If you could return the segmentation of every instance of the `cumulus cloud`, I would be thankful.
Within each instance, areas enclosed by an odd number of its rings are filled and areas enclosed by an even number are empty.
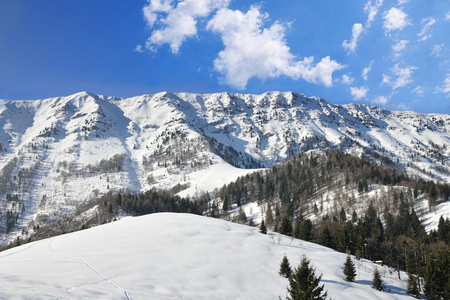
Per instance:
[[[429,34],[430,29],[436,22],[436,20],[434,18],[430,17],[428,18],[426,18],[421,21],[422,24],[425,23],[422,29],[417,35],[419,37],[419,41],[424,41],[431,37],[431,34]]]
[[[383,77],[382,84],[385,84],[391,86],[394,90],[401,87],[405,86],[413,81],[411,77],[412,77],[413,71],[418,68],[414,66],[404,67],[406,68],[400,68],[398,64],[394,64],[396,65],[391,69],[393,75],[389,75],[383,74]]]
[[[352,28],[352,37],[349,43],[348,40],[344,40],[343,44],[342,45],[347,52],[349,54],[355,52],[355,50],[357,46],[358,39],[363,30],[362,24],[358,23],[355,23]]]
[[[368,88],[362,86],[360,87],[350,87],[350,92],[354,99],[355,100],[360,100],[365,98],[368,91]]]
[[[405,49],[407,44],[410,42],[407,40],[400,40],[394,45],[392,45],[392,50],[394,51],[394,55],[397,56],[399,56],[401,51]]]
[[[446,15],[445,20],[450,20],[450,12],[447,12]]]
[[[362,72],[362,76],[364,80],[368,80],[368,73],[370,72],[372,65],[374,61],[372,60],[369,65],[368,67],[364,68]]]
[[[371,103],[377,105],[381,105],[383,106],[387,104],[388,103],[388,99],[387,98],[383,96],[380,96],[371,101]]]
[[[399,5],[405,4],[406,3],[410,1],[408,0],[398,0]]]
[[[388,11],[384,14],[384,19],[383,26],[385,30],[386,33],[396,30],[401,30],[405,27],[411,24],[407,17],[407,14],[402,11],[401,9],[393,7]]]
[[[369,28],[374,19],[377,14],[379,9],[382,5],[383,4],[383,0],[376,0],[374,4],[372,4],[372,1],[369,1],[365,4],[364,9],[365,12],[368,13],[368,17],[365,26],[367,28]]]
[[[147,41],[145,47],[155,52],[156,48],[164,44],[169,44],[172,52],[177,53],[185,39],[196,36],[197,32],[197,20],[202,17],[206,17],[216,10],[225,7],[229,5],[230,0],[186,0],[178,1],[174,5],[172,0],[148,0],[148,5],[143,8],[144,17],[149,27],[152,28],[158,23],[161,28],[153,30],[151,36]]]
[[[342,77],[341,82],[344,84],[351,84],[354,80],[355,79],[351,77],[350,74],[344,74]]]
[[[269,28],[263,28],[264,22],[269,16],[260,12],[258,6],[252,6],[249,11],[245,13],[224,8],[218,11],[208,23],[206,28],[221,35],[225,49],[220,52],[214,62],[214,69],[223,75],[222,82],[243,90],[249,79],[255,76],[261,80],[278,77],[283,75],[295,79],[302,78],[309,82],[322,84],[328,87],[332,85],[332,73],[345,67],[327,56],[315,65],[313,57],[309,57],[299,61],[291,52],[284,39],[285,26],[278,22],[273,23]]]

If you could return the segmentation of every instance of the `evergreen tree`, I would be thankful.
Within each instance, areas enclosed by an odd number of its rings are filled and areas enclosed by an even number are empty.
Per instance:
[[[436,298],[437,282],[437,273],[435,259],[433,255],[429,255],[427,259],[425,270],[424,279],[424,289],[425,295],[429,298],[434,299]]]
[[[327,292],[323,293],[324,285],[319,286],[322,275],[318,277],[315,276],[315,270],[310,265],[310,261],[303,255],[300,266],[294,269],[292,275],[289,279],[288,295],[287,299],[292,300],[317,300],[326,299]]]
[[[407,293],[414,297],[419,298],[420,296],[420,292],[418,287],[417,280],[416,276],[410,273],[408,273],[408,274]]]
[[[263,219],[260,225],[260,233],[267,234],[267,228],[266,228],[264,220]]]
[[[357,221],[358,220],[356,211],[354,210],[352,214],[352,221],[351,219],[352,223],[356,223]]]
[[[351,255],[348,255],[344,264],[344,267],[343,272],[346,277],[345,278],[346,281],[352,282],[355,280],[357,273],[356,275],[356,270],[355,265],[350,256]]]
[[[331,248],[334,248],[334,245],[333,238],[329,229],[328,226],[325,226],[323,230],[321,232],[319,236],[319,241],[318,241],[320,245]]]
[[[312,222],[308,219],[304,219],[300,225],[300,227],[299,238],[304,240],[309,242],[312,229]]]
[[[342,207],[340,212],[339,215],[339,221],[342,223],[346,222],[346,214],[344,208]]]
[[[227,194],[224,199],[222,209],[224,212],[228,211],[229,207],[229,202]]]
[[[374,272],[372,284],[373,288],[379,291],[382,291],[383,289],[383,282],[381,278],[381,276],[377,268],[376,270],[375,268],[375,272]]]
[[[279,233],[285,235],[292,236],[292,230],[293,232],[292,224],[290,220],[286,215],[285,217],[283,217],[279,230]]]
[[[285,254],[280,265],[280,275],[284,277],[288,278],[290,277],[292,272],[290,264],[288,259]]]

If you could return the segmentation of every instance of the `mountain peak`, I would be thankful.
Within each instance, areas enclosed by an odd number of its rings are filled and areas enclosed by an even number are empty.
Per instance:
[[[5,211],[10,210],[22,215],[21,206],[26,204],[26,214],[18,221],[23,227],[31,220],[56,220],[60,214],[69,212],[82,202],[105,193],[125,190],[137,192],[153,189],[168,189],[183,186],[185,195],[213,189],[250,172],[253,168],[270,167],[298,153],[314,150],[337,149],[357,155],[363,155],[380,164],[401,169],[410,175],[450,183],[450,115],[422,114],[410,112],[392,112],[372,106],[360,105],[333,105],[320,98],[309,98],[302,94],[290,92],[268,92],[260,95],[224,93],[206,94],[174,93],[167,92],[124,99],[106,97],[87,92],[82,92],[65,97],[31,101],[5,101],[0,110],[0,183],[2,200],[8,194],[21,196],[18,202],[1,200]],[[6,232],[12,229],[0,224],[0,231]]]

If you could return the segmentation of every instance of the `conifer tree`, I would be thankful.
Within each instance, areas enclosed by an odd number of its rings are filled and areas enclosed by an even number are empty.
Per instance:
[[[356,270],[355,265],[350,256],[351,255],[347,255],[346,262],[345,260],[343,272],[346,277],[345,278],[346,281],[352,282],[355,280],[357,273],[356,275]]]
[[[290,264],[288,259],[285,254],[280,265],[280,275],[284,277],[288,278],[290,277],[292,272]]]
[[[264,220],[263,219],[260,225],[260,233],[267,234],[267,228],[266,228]]]
[[[286,217],[283,217],[279,230],[279,234],[280,233],[284,235],[292,236],[292,230],[293,232],[292,224],[289,218],[290,217],[284,216]]]
[[[319,300],[326,299],[327,292],[323,292],[324,288],[324,284],[319,286],[322,275],[318,277],[315,276],[315,270],[310,265],[310,261],[303,255],[300,266],[294,269],[292,275],[289,279],[288,295],[287,298],[289,300]]]
[[[420,296],[420,292],[418,287],[417,280],[416,276],[410,273],[408,273],[407,292],[409,294],[414,297],[419,298]]]
[[[424,290],[426,297],[434,299],[435,297],[437,288],[436,284],[437,278],[437,273],[436,268],[435,259],[433,255],[429,255],[427,259],[426,264],[424,278]]]
[[[373,288],[379,291],[382,291],[383,289],[383,282],[381,278],[381,276],[377,268],[376,270],[375,268],[375,272],[374,272],[372,284]]]

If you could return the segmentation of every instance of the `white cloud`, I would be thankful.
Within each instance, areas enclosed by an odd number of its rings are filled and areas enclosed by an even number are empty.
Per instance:
[[[381,105],[383,106],[387,104],[388,103],[388,99],[387,98],[383,96],[380,96],[371,101],[371,103],[377,105]]]
[[[370,1],[367,2],[364,7],[364,11],[369,14],[365,25],[366,28],[369,28],[374,19],[377,14],[379,9],[383,3],[383,0],[376,0],[374,4],[372,6],[372,2]]]
[[[429,34],[429,31],[432,25],[433,25],[437,22],[436,21],[434,18],[430,17],[428,18],[426,18],[421,21],[422,24],[425,23],[421,31],[416,35],[419,37],[419,41],[424,41],[431,37],[431,34]]]
[[[389,11],[384,14],[384,19],[383,26],[385,30],[386,34],[387,33],[394,30],[401,30],[406,26],[411,24],[409,20],[407,18],[407,14],[402,11],[401,9],[393,7]]]
[[[359,87],[350,87],[350,92],[354,99],[355,100],[360,100],[366,97],[367,91],[368,93],[368,88],[367,88],[363,86]]]
[[[450,93],[450,75],[447,75],[446,80],[445,78],[444,83],[441,89],[440,90],[441,92],[446,93]]]
[[[197,36],[197,18],[206,17],[216,10],[225,7],[229,5],[230,0],[186,0],[178,1],[174,6],[171,0],[148,0],[149,4],[143,8],[144,17],[149,27],[151,28],[158,24],[161,28],[153,30],[150,37],[146,43],[146,48],[153,51],[158,47],[164,44],[169,44],[172,52],[176,54],[186,38]]]
[[[425,92],[424,93],[424,88],[422,86],[418,85],[413,91],[413,93],[417,95],[418,96],[423,97]]]
[[[384,74],[383,73],[383,77],[382,84],[390,85],[394,90],[401,87],[405,86],[413,81],[412,78],[413,70],[417,69],[418,68],[414,66],[410,66],[405,68],[400,68],[396,63],[395,66],[391,69],[392,73],[392,75],[391,76]]]
[[[368,80],[368,73],[370,72],[372,65],[374,61],[372,60],[369,65],[368,67],[364,68],[362,72],[362,76],[364,80]]]
[[[344,74],[342,77],[341,82],[344,84],[351,84],[354,80],[355,79],[351,77],[350,74]]]
[[[137,45],[134,50],[136,52],[143,53],[144,51],[142,45]]]
[[[400,5],[405,4],[410,1],[408,0],[398,0],[398,4]]]
[[[398,44],[392,45],[392,50],[394,51],[394,55],[397,56],[399,56],[401,51],[405,49],[407,44],[410,42],[407,40],[401,40],[396,43]]]
[[[450,12],[447,12],[446,15],[445,20],[450,20]]]
[[[350,41],[346,40],[342,43],[343,48],[347,51],[348,54],[353,53],[355,50],[356,49],[359,36],[363,30],[362,24],[359,23],[355,23],[352,28],[352,37]]]
[[[433,56],[440,57],[442,53],[443,47],[444,49],[444,44],[440,44],[442,45],[435,45],[434,44],[433,49],[430,55],[431,56]]]
[[[240,89],[244,89],[249,79],[255,76],[261,80],[278,77],[283,75],[295,79],[302,78],[309,82],[323,84],[328,87],[332,85],[332,73],[345,67],[327,56],[314,66],[312,57],[305,58],[299,62],[294,55],[290,53],[290,49],[286,44],[284,37],[285,27],[277,21],[267,28],[263,28],[263,22],[268,18],[268,14],[262,14],[257,6],[252,6],[248,12],[234,11],[226,8],[219,10],[216,14],[207,24],[207,29],[211,30],[220,34],[225,48],[218,55],[214,62],[214,69],[225,76],[222,79],[224,83],[231,85]]]

